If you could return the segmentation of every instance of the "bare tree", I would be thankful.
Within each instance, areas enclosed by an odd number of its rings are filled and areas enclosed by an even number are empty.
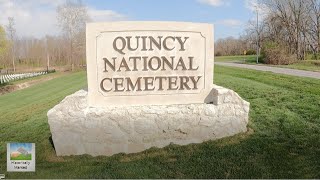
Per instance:
[[[68,41],[62,36],[47,36],[40,39],[23,37],[16,40],[15,53],[16,60],[21,66],[32,67],[45,67],[48,69],[50,68],[47,66],[64,66],[68,64]]]
[[[241,55],[245,52],[243,51],[251,50],[253,49],[248,40],[243,37],[237,38],[239,39],[232,37],[226,37],[228,38],[218,39],[215,43],[215,55],[225,56],[228,55]]]
[[[6,34],[0,30],[0,53],[1,67],[7,68],[13,66],[13,70],[17,71],[23,68],[23,70],[34,68],[38,69],[41,67],[47,67],[48,70],[50,66],[71,66],[72,71],[74,69],[74,65],[83,65],[85,62],[85,24],[89,19],[86,6],[81,3],[81,1],[73,0],[74,1],[69,0],[57,8],[57,18],[63,34],[56,36],[46,36],[42,38],[24,37],[17,39],[15,35],[15,22],[12,17],[8,18],[8,24],[6,27]],[[1,38],[3,34],[7,37],[6,45],[4,49],[3,37]]]
[[[15,62],[15,50],[14,43],[15,33],[16,31],[14,27],[15,26],[14,19],[13,17],[8,17],[8,23],[7,27],[6,27],[9,34],[9,36],[11,43],[11,52],[13,69],[14,73],[16,71]]]
[[[262,0],[263,5],[267,6],[269,10],[268,18],[263,22],[268,25],[269,32],[269,37],[271,38],[276,35],[276,39],[278,39],[281,43],[285,42],[288,49],[289,53],[295,54],[297,59],[300,60],[304,59],[305,47],[307,40],[307,29],[309,9],[308,5],[309,3],[308,1],[300,0]]]
[[[6,34],[4,29],[0,24],[0,68],[5,67],[6,64],[5,59],[6,59],[5,57],[7,53],[8,46],[8,42],[6,36]]]
[[[316,59],[318,59],[320,50],[320,0],[257,0],[258,3],[255,4],[251,7],[256,7],[257,12],[259,9],[263,11],[263,18],[259,21],[249,21],[248,25],[244,32],[244,35],[240,38],[250,43],[243,43],[241,46],[246,49],[252,45],[256,44],[257,49],[263,49],[263,56],[267,59],[273,58],[274,60],[268,62],[275,62],[279,64],[284,63],[291,63],[297,60],[302,60],[307,58],[306,54],[313,54]],[[233,42],[225,38],[223,41],[216,41],[216,48],[221,55],[231,55],[233,54],[230,48]],[[281,56],[280,55],[281,52],[282,58],[276,58]],[[265,57],[269,54],[269,58]]]
[[[308,34],[309,32],[310,36],[309,44],[311,48],[316,59],[318,58],[318,55],[320,51],[320,0],[310,0],[309,9],[310,10],[309,17],[310,22],[309,25],[309,29]]]
[[[85,24],[89,19],[86,6],[82,4],[82,2],[78,0],[79,1],[74,1],[68,0],[65,4],[58,6],[57,11],[57,15],[58,13],[57,19],[62,30],[67,38],[69,42],[69,62],[71,63],[72,69],[73,71],[74,67],[74,60],[75,52],[78,51],[79,47],[83,46],[84,42],[78,37],[85,36]],[[79,51],[84,51],[84,49],[83,49]]]

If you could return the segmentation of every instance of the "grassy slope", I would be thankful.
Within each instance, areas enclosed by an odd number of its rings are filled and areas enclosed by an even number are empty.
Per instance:
[[[256,57],[255,55],[251,55],[243,56],[245,55],[240,55],[238,56],[217,56],[215,57],[215,61],[220,62],[227,62],[234,61],[241,62],[245,62],[245,60],[248,62],[256,62]]]
[[[295,69],[305,70],[312,71],[320,72],[320,65],[317,65],[316,66],[314,62],[319,62],[318,64],[320,64],[320,61],[320,60],[302,60],[304,61],[300,61],[300,62],[288,65],[280,65],[276,67],[281,67]]]
[[[314,62],[320,62],[319,60],[302,60],[304,61],[300,61],[293,64],[287,65],[276,65],[260,64],[262,65],[278,67],[286,68],[303,70],[320,72],[320,66],[315,64]],[[256,56],[254,55],[251,55],[247,56],[219,56],[215,57],[215,61],[218,62],[237,62],[249,64],[256,64]]]
[[[93,157],[86,155],[82,156],[56,157],[50,141],[50,131],[47,123],[46,112],[67,95],[85,86],[85,73],[78,73],[46,82],[24,90],[8,94],[0,97],[0,173],[6,172],[5,145],[8,141],[35,142],[37,161],[36,173],[6,173],[6,178],[130,178],[276,178],[320,178],[320,80],[300,78],[242,69],[216,66],[215,71],[215,83],[235,90],[245,99],[251,103],[250,118],[249,125],[251,132],[220,140],[185,146],[171,145],[162,149],[153,148],[141,153],[127,155],[121,154],[110,157]]]

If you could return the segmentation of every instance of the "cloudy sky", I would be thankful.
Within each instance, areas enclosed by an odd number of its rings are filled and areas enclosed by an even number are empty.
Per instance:
[[[178,21],[197,22],[210,23],[215,25],[215,39],[231,36],[238,37],[243,30],[248,20],[255,17],[255,0],[104,0],[83,0],[82,2],[87,5],[89,14],[93,20],[98,22],[109,21],[121,21],[125,20],[132,21]],[[57,25],[56,16],[56,7],[60,4],[65,2],[65,0],[0,0],[0,25],[6,25],[9,17],[14,17],[16,25],[17,36],[30,36],[40,38],[47,34],[52,35],[56,35],[60,33],[60,29]]]

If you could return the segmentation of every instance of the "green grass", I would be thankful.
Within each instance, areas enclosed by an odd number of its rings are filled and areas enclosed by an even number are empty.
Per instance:
[[[320,60],[301,60],[303,61],[299,61],[293,64],[287,65],[274,65],[264,64],[260,63],[259,65],[271,66],[275,67],[279,67],[286,68],[304,70],[311,71],[320,72]],[[248,64],[256,64],[256,57],[255,55],[251,55],[245,56],[241,55],[243,56],[216,56],[215,59],[216,62],[236,62]],[[261,62],[260,58],[259,61],[260,62]]]
[[[32,155],[30,154],[26,155],[20,154],[19,156],[15,157],[10,157],[10,160],[31,160],[32,159]]]
[[[255,63],[256,61],[256,55],[249,55],[243,56],[245,55],[241,55],[237,56],[215,56],[215,61],[220,62],[235,62],[233,61],[240,62],[246,62]]]
[[[288,65],[280,65],[276,67],[281,67],[295,69],[306,70],[311,71],[320,72],[320,60],[302,60],[304,61],[300,61],[296,63]]]
[[[215,66],[215,83],[235,90],[241,96],[251,103],[249,124],[250,132],[215,141],[210,141],[200,144],[194,144],[185,146],[171,145],[162,149],[152,148],[143,152],[129,155],[120,154],[109,157],[92,157],[88,155],[63,157],[56,157],[50,138],[50,133],[46,115],[47,111],[62,100],[66,96],[86,85],[85,72],[76,73],[62,77],[16,92],[0,96],[0,173],[5,173],[7,178],[320,178],[320,80],[274,74],[266,72],[260,72],[252,70]],[[6,173],[6,142],[36,142],[36,173]]]

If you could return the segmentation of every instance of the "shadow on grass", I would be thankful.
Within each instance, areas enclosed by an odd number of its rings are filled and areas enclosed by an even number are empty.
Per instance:
[[[49,137],[49,142],[52,148],[55,150],[55,147],[53,141],[52,136]]]
[[[309,152],[310,154],[306,156],[304,148],[311,145],[313,142],[303,142],[298,140],[282,137],[270,137],[256,134],[240,138],[244,134],[215,141],[210,141],[199,144],[193,144],[185,146],[174,145],[170,145],[162,149],[156,148],[152,148],[140,153],[126,155],[120,154],[109,157],[100,156],[94,158],[88,155],[82,156],[73,156],[73,158],[89,160],[86,164],[90,164],[96,167],[92,169],[88,169],[84,176],[86,178],[312,178],[319,177],[319,173],[315,171],[310,171],[307,167],[319,168],[319,158],[315,153]]]
[[[8,83],[2,83],[1,85],[0,83],[0,87],[3,87],[10,84]]]

